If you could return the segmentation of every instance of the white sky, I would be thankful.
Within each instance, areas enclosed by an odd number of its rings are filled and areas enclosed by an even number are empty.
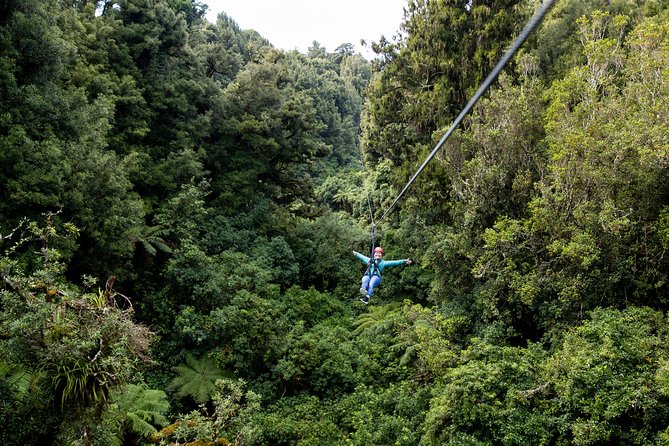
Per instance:
[[[399,30],[407,0],[200,0],[209,6],[206,19],[214,23],[219,12],[224,12],[234,20],[243,29],[253,29],[269,40],[275,47],[288,51],[296,49],[304,54],[315,40],[329,52],[333,52],[341,43],[352,43],[356,51],[368,57],[373,57],[370,46],[372,41],[378,41],[383,34],[390,42]],[[367,50],[360,45],[361,38],[367,42]]]

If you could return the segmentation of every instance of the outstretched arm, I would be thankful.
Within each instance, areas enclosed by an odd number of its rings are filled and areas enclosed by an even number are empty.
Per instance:
[[[356,257],[364,263],[367,264],[369,263],[370,258],[361,254],[361,253],[354,251],[353,252],[354,256]]]
[[[410,265],[413,263],[411,259],[403,259],[399,260],[395,260],[385,261],[383,266],[388,267],[402,265]]]

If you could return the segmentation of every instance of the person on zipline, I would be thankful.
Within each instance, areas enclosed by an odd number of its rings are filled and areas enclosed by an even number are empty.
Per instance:
[[[373,293],[375,288],[379,286],[381,282],[381,271],[387,267],[401,265],[411,265],[413,260],[409,259],[395,260],[387,261],[382,259],[384,252],[383,247],[376,247],[374,250],[374,258],[372,259],[358,252],[353,251],[353,254],[359,259],[367,265],[367,269],[362,278],[360,293],[364,296],[360,299],[363,303],[368,304],[370,298]]]

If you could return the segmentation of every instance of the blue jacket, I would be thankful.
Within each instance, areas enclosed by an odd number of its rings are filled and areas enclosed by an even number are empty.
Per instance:
[[[365,274],[372,276],[377,275],[381,278],[381,271],[386,267],[396,266],[406,264],[407,259],[400,260],[388,260],[390,261],[382,260],[379,262],[377,268],[373,263]],[[354,252],[355,256],[367,265],[369,265],[370,259],[369,257],[365,256],[358,252]]]

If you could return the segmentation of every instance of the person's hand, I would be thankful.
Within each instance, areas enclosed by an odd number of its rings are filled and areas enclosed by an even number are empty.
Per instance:
[[[411,265],[413,263],[411,259],[407,259],[406,262],[407,265]]]

